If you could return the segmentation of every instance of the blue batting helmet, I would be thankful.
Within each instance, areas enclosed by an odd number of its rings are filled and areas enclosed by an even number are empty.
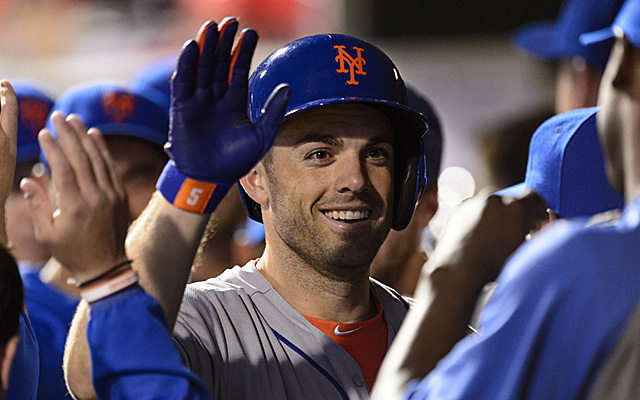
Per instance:
[[[406,87],[397,68],[385,53],[368,42],[351,36],[332,34],[323,34],[299,39],[277,50],[259,65],[249,80],[248,114],[253,122],[257,121],[268,97],[278,84],[287,83],[291,88],[291,98],[285,114],[285,118],[305,110],[331,104],[350,102],[364,103],[380,110],[390,118],[396,138],[395,190],[392,229],[403,230],[408,224],[425,185],[426,175],[417,171],[423,147],[422,137],[428,129],[425,118],[418,112],[408,107]],[[241,189],[243,199],[248,216],[262,223],[261,208]]]

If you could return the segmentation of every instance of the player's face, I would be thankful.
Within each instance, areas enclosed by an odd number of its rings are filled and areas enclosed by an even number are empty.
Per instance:
[[[280,240],[310,265],[343,275],[346,266],[367,268],[390,230],[393,195],[393,169],[394,155],[392,126],[387,116],[381,112],[360,104],[343,104],[321,107],[302,112],[283,123],[271,149],[268,178],[269,210],[276,236],[275,240]]]
[[[155,184],[167,160],[162,148],[144,140],[133,137],[114,135],[105,135],[105,140],[114,161],[116,172],[122,181],[124,185],[128,200],[131,221],[138,217],[149,201],[155,190]]]

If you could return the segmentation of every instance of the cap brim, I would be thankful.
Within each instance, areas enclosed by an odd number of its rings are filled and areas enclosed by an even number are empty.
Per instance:
[[[598,43],[615,38],[614,30],[611,26],[603,29],[586,33],[580,35],[579,40],[582,45],[587,46]]]
[[[566,50],[558,42],[556,38],[556,26],[555,22],[540,22],[525,26],[515,33],[513,39],[515,43],[518,47],[535,56],[546,59],[557,59],[566,55]]]
[[[493,193],[499,196],[504,196],[518,198],[522,197],[527,191],[527,187],[525,183],[524,182],[513,186],[512,186]]]

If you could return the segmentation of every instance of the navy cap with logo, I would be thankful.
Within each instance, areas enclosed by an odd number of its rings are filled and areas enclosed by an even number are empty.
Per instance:
[[[498,195],[520,197],[526,190],[531,189],[541,196],[556,215],[563,218],[573,218],[588,217],[606,211],[624,207],[624,201],[621,195],[615,192],[610,186],[605,173],[603,154],[598,137],[595,117],[599,107],[575,110],[554,116],[542,124],[536,131],[531,140],[525,182],[497,192]]]
[[[623,5],[611,26],[605,28],[600,30],[583,34],[580,38],[581,43],[587,48],[593,47],[608,41],[614,38],[616,29],[620,29],[624,34],[628,41],[634,46],[640,48],[640,0],[626,0]]]
[[[119,85],[108,83],[90,83],[70,88],[59,97],[55,103],[52,112],[59,111],[66,115],[77,114],[88,128],[94,127],[99,129],[104,136],[111,135],[131,136],[145,140],[163,148],[167,140],[169,127],[168,113],[157,104],[143,95],[134,92]],[[50,118],[46,127],[52,132],[53,136],[58,138]],[[42,152],[40,158],[42,163],[46,166],[46,161]]]
[[[578,39],[581,34],[609,26],[615,17],[622,4],[622,0],[565,0],[556,21],[548,21],[533,23],[522,28],[515,33],[514,40],[517,45],[532,55],[545,59],[556,60],[567,57],[578,56],[583,58],[593,68],[603,70],[610,53],[611,48],[610,44],[603,43],[589,48],[582,46]]]
[[[37,139],[38,134],[41,129],[45,127],[48,115],[54,104],[53,100],[39,88],[34,85],[27,83],[14,83],[13,86],[17,95],[19,112],[17,139],[17,163],[38,159],[40,154],[40,148]]]

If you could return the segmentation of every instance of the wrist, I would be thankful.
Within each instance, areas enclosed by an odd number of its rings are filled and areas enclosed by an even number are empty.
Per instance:
[[[181,173],[178,169],[174,161],[170,160],[166,165],[156,184],[156,188],[170,204],[178,208],[187,211],[199,214],[203,214],[212,213],[220,202],[225,196],[232,184],[214,182],[192,179]]]
[[[81,289],[81,297],[90,304],[120,292],[137,284],[139,279],[136,271],[132,269],[130,265],[126,263],[126,265],[93,280],[80,285]]]

